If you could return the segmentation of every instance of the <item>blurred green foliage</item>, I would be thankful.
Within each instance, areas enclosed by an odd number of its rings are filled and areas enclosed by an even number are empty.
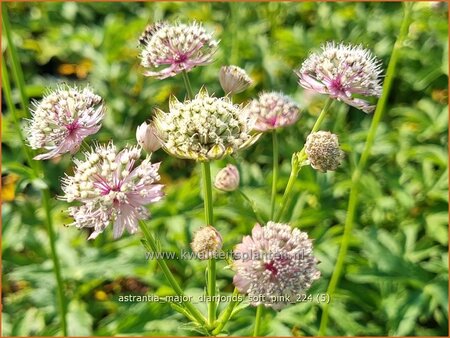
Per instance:
[[[25,74],[28,96],[39,99],[48,87],[54,87],[58,81],[88,83],[107,101],[108,113],[102,129],[95,137],[102,141],[113,139],[119,146],[134,142],[135,127],[150,117],[154,107],[166,109],[170,93],[182,99],[186,94],[180,77],[160,81],[144,77],[139,64],[137,40],[147,23],[163,19],[201,22],[221,40],[214,64],[196,69],[189,74],[194,88],[206,85],[209,91],[222,95],[217,76],[220,65],[235,64],[246,69],[255,80],[255,87],[237,96],[237,101],[245,102],[264,90],[282,91],[296,99],[305,111],[297,124],[282,131],[279,194],[283,191],[289,175],[291,154],[301,148],[324,99],[308,95],[297,86],[293,69],[299,66],[311,50],[317,50],[323,42],[330,40],[361,43],[374,51],[386,68],[399,26],[402,12],[400,3],[77,3],[8,3],[14,38]],[[448,335],[448,117],[447,108],[448,85],[447,4],[415,3],[413,23],[403,50],[387,111],[378,131],[370,160],[361,181],[360,205],[343,276],[330,308],[329,335]],[[53,217],[57,227],[59,252],[69,305],[69,334],[76,335],[194,335],[183,317],[163,303],[124,303],[118,301],[119,295],[152,293],[165,296],[172,293],[155,261],[146,261],[139,234],[114,241],[109,230],[94,241],[87,242],[85,232],[63,227],[71,221],[64,212],[68,205],[54,199]],[[31,180],[10,115],[3,105],[2,142],[2,173],[4,196],[2,216],[3,300],[2,335],[59,335],[55,282],[39,194],[39,181]],[[288,206],[291,223],[313,237],[323,278],[311,288],[313,294],[325,292],[333,269],[343,229],[351,172],[363,147],[372,116],[336,103],[322,128],[338,134],[347,159],[336,173],[319,174],[310,168],[303,169],[295,187],[296,197]],[[149,224],[166,251],[187,250],[193,231],[204,223],[198,168],[193,162],[170,158],[160,151],[153,155],[154,161],[163,161],[161,172],[168,197],[151,207],[153,219]],[[263,136],[259,142],[233,160],[240,167],[243,190],[255,200],[258,209],[267,220],[271,156],[271,138]],[[225,250],[231,250],[256,222],[250,208],[237,193],[214,192],[216,225],[223,235]],[[320,304],[304,302],[278,312],[266,311],[263,323],[264,335],[317,335],[321,311]],[[203,292],[205,262],[176,260],[168,264],[190,296]],[[61,193],[59,178],[72,167],[69,155],[45,164],[45,175],[55,196]],[[254,308],[242,306],[242,310],[226,327],[232,335],[248,335],[254,319]],[[221,261],[218,265],[218,285],[223,294],[232,293],[232,273]],[[213,174],[227,162],[220,161],[213,164]],[[19,104],[19,93],[15,90],[14,98]]]

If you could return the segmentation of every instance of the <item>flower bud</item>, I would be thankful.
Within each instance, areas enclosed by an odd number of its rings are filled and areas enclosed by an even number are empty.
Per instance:
[[[191,244],[192,249],[199,259],[203,260],[211,258],[222,248],[222,238],[220,234],[214,227],[210,226],[200,228],[194,235],[194,238]]]
[[[236,166],[229,164],[224,168],[222,169],[216,174],[214,185],[217,189],[224,191],[233,191],[237,189],[240,181],[240,177],[239,172]]]
[[[328,170],[333,171],[337,169],[341,162],[344,154],[339,147],[338,136],[327,131],[318,131],[309,135],[306,140],[305,149],[309,162],[312,167],[322,172],[326,172]]]
[[[251,78],[247,74],[245,70],[236,66],[233,65],[229,66],[222,66],[220,70],[219,76],[219,80],[222,87],[225,93],[231,95],[239,93],[243,91],[249,87],[253,82]]]
[[[145,151],[149,153],[154,152],[160,148],[161,148],[161,144],[155,134],[154,127],[150,124],[148,124],[145,122],[139,126],[136,131],[136,138],[138,143]]]

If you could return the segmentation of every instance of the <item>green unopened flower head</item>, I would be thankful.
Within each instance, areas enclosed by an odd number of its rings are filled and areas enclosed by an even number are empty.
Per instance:
[[[327,131],[318,131],[309,135],[306,140],[305,149],[309,162],[313,168],[323,172],[336,170],[340,164],[343,158],[343,153],[339,146],[338,136]]]
[[[228,98],[216,98],[209,95],[206,89],[202,88],[194,99],[180,102],[173,95],[169,102],[169,110],[168,114],[160,110],[155,111],[154,123],[155,129],[165,151],[176,157],[201,161],[205,161],[222,158],[252,144],[258,138],[260,134],[251,134],[252,126],[252,121],[244,112],[241,106],[233,105]]]

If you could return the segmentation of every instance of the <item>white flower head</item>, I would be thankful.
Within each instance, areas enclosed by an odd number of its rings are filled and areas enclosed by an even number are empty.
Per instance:
[[[160,140],[165,151],[176,157],[204,161],[222,158],[252,144],[260,136],[256,134],[251,134],[252,122],[240,106],[232,104],[229,98],[216,98],[209,95],[203,87],[194,99],[180,102],[174,97],[170,98],[168,114],[157,109],[153,122],[157,136]]]
[[[73,225],[79,228],[89,227],[94,230],[88,239],[95,239],[108,225],[113,224],[114,239],[120,237],[126,228],[131,235],[138,230],[138,221],[149,217],[149,213],[144,206],[160,200],[163,196],[162,185],[154,183],[161,179],[158,173],[159,163],[152,164],[148,155],[144,160],[139,161],[141,151],[139,147],[131,147],[118,151],[112,142],[107,145],[98,145],[85,154],[85,161],[74,159],[75,167],[73,176],[66,176],[62,181],[62,188],[64,195],[60,198],[69,202],[79,202],[78,206],[69,207],[69,213],[74,219]]]
[[[40,102],[34,101],[33,103],[32,116],[26,129],[27,138],[31,149],[44,149],[48,152],[36,156],[34,159],[39,160],[49,159],[68,152],[72,154],[78,151],[82,141],[88,136],[94,134],[100,129],[105,110],[102,98],[92,92],[92,90],[88,87],[83,88],[71,87],[65,85],[59,87],[55,90],[49,92]]]
[[[355,45],[340,43],[329,42],[322,46],[322,51],[312,54],[305,60],[300,69],[295,71],[299,79],[299,84],[306,89],[310,89],[322,94],[326,94],[333,98],[340,100],[367,113],[372,112],[375,107],[359,97],[379,97],[381,94],[381,62],[375,58],[371,52],[360,45]]]
[[[212,34],[208,33],[200,23],[195,22],[188,25],[181,23],[170,24],[166,22],[157,22],[159,23],[149,25],[139,39],[142,48],[141,57],[141,66],[150,69],[143,74],[160,79],[174,76],[184,71],[188,72],[197,66],[205,65],[211,62],[219,42],[213,39]]]

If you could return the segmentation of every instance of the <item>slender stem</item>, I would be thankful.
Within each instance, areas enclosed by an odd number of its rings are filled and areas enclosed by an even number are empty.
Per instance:
[[[257,221],[261,224],[265,223],[264,222],[262,218],[257,211],[255,203],[245,194],[242,190],[238,189],[238,193],[242,196],[244,200],[246,200],[251,207]]]
[[[8,13],[6,4],[2,4],[2,17],[3,31],[5,32],[7,43],[7,52],[10,59],[13,74],[19,90],[22,107],[27,114],[29,107],[28,100],[25,89],[25,84],[23,72],[21,67],[16,49],[14,43],[11,32],[12,32]]]
[[[15,129],[18,131],[21,131],[20,123],[18,119],[16,110],[12,99],[12,95],[10,81],[8,72],[5,61],[5,58],[2,58],[2,88],[4,92],[6,104],[10,113],[11,113]],[[35,162],[32,159],[33,155],[31,153],[30,148],[26,146],[26,143],[22,133],[23,132],[19,132],[19,136],[24,154],[27,162],[33,170],[35,166]]]
[[[264,304],[263,306],[262,304],[257,306],[255,322],[254,330],[253,335],[254,337],[259,336],[261,324],[262,316],[264,308]]]
[[[208,322],[211,327],[216,319],[216,304],[215,300],[216,288],[216,263],[215,258],[208,259],[207,289],[209,298],[208,305]],[[202,162],[202,171],[204,182],[204,199],[205,219],[208,226],[213,226],[213,217],[212,194],[212,185],[210,167],[210,163],[207,161]]]
[[[237,298],[239,293],[237,289],[235,288],[233,292],[231,301],[230,301],[225,309],[219,317],[217,327],[213,330],[212,334],[215,335],[219,334],[222,330],[231,317],[231,315],[235,307],[238,303],[239,302]]]
[[[68,336],[66,319],[67,313],[67,305],[65,300],[64,287],[64,282],[62,278],[61,269],[57,251],[56,246],[56,235],[54,230],[52,217],[51,212],[51,207],[50,202],[51,198],[49,189],[45,188],[42,192],[42,201],[45,212],[46,221],[47,229],[49,237],[51,252],[51,256],[53,263],[55,276],[57,283],[57,290],[59,301],[60,308],[61,312],[61,324],[64,336]]]
[[[358,200],[358,195],[359,181],[364,168],[369,157],[379,123],[385,110],[390,90],[395,76],[395,72],[401,49],[406,38],[411,21],[412,3],[404,3],[404,13],[398,37],[394,45],[387,71],[383,87],[383,91],[374,114],[366,141],[364,149],[356,168],[352,175],[349,201],[347,211],[347,217],[345,223],[343,236],[334,271],[331,277],[327,292],[330,298],[333,297],[343,269],[353,226]],[[324,303],[318,336],[325,336],[328,322],[329,303]]]
[[[194,97],[194,95],[191,84],[190,83],[189,77],[186,71],[182,71],[182,75],[183,79],[188,95],[189,99],[193,99]]]
[[[204,207],[205,215],[205,219],[207,223],[207,225],[212,226],[213,226],[213,219],[212,196],[212,182],[211,178],[210,163],[207,161],[205,161],[201,163],[202,167],[202,173],[204,181],[204,199],[205,209]]]
[[[164,259],[161,255],[155,255],[157,262],[162,270],[166,278],[177,295],[182,299],[184,299],[184,293],[170,270],[167,265]],[[191,303],[187,301],[182,302],[189,314],[190,314],[203,326],[208,325],[203,315],[199,311],[198,309],[194,307]],[[141,221],[140,220],[139,225],[144,234],[145,238],[151,249],[155,254],[159,252],[157,244],[155,240],[146,226],[145,222]]]
[[[333,102],[333,99],[330,97],[328,97],[323,108],[322,108],[321,112],[312,129],[310,133],[313,133],[318,131],[320,127],[320,126],[324,119],[330,107]]]
[[[292,160],[292,166],[290,176],[284,193],[282,199],[279,210],[278,211],[274,220],[276,222],[280,221],[286,208],[288,200],[292,192],[293,187],[298,175],[300,168],[298,161],[297,154],[294,154]]]
[[[61,322],[61,328],[64,336],[68,335],[66,318],[67,314],[67,309],[64,292],[64,282],[61,273],[60,264],[56,247],[56,236],[53,225],[53,221],[51,213],[51,201],[49,188],[47,187],[41,191],[46,223],[50,244],[50,250],[57,287],[58,301],[60,310]],[[2,17],[3,29],[5,33],[7,41],[7,51],[11,64],[13,75],[20,94],[22,109],[28,114],[28,98],[26,94],[22,69],[12,40],[11,31],[6,5],[2,3]],[[31,153],[25,143],[19,123],[19,118],[15,109],[11,95],[11,86],[5,61],[3,58],[2,63],[2,82],[6,99],[10,112],[13,116],[14,123],[22,143],[28,165],[33,170],[35,177],[39,177],[41,172],[43,172],[40,162],[33,161]]]
[[[280,221],[283,215],[288,203],[288,201],[292,192],[292,189],[297,178],[299,172],[304,164],[305,159],[306,161],[305,145],[300,152],[293,154],[292,161],[292,166],[290,176],[284,193],[282,199],[279,209],[274,221]],[[323,108],[310,133],[317,132],[327,113],[333,101],[329,96]]]
[[[279,161],[278,156],[279,151],[278,146],[278,141],[277,137],[276,130],[272,130],[273,152],[273,164],[272,183],[271,204],[271,209],[270,220],[273,220],[274,215],[275,211],[276,197],[276,189],[278,178],[279,165],[278,162]]]

